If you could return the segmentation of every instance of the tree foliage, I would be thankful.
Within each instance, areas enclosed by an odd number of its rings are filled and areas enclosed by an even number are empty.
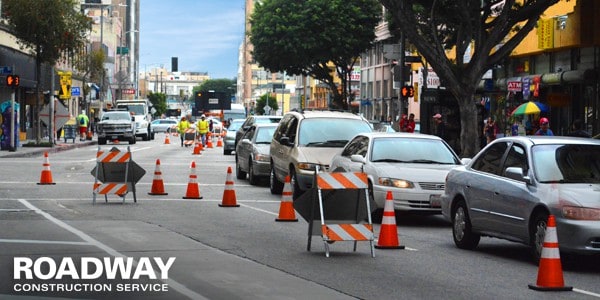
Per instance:
[[[292,75],[307,75],[319,80],[328,85],[334,97],[332,105],[337,108],[347,109],[349,91],[348,76],[361,53],[368,49],[375,38],[375,28],[381,18],[380,5],[374,0],[310,0],[306,1],[266,0],[256,4],[251,20],[250,40],[254,48],[252,55],[258,64],[272,72],[285,72]],[[334,78],[336,72],[341,80],[341,87],[339,90]]]
[[[18,44],[24,49],[29,50],[39,62],[53,64],[64,55],[72,54],[80,50],[87,40],[87,34],[91,27],[91,21],[87,16],[76,10],[78,2],[74,0],[57,0],[49,1],[27,0],[2,0],[3,12],[8,22],[8,26],[17,39]]]
[[[387,10],[392,22],[396,27],[391,29],[402,31],[406,37],[418,50],[439,76],[441,83],[458,101],[461,119],[461,147],[463,156],[472,156],[479,150],[476,102],[474,96],[478,85],[484,73],[495,65],[503,63],[514,49],[536,25],[540,17],[546,9],[562,0],[464,0],[460,1],[450,0],[379,0]],[[451,57],[447,56],[447,49],[454,49],[456,54]],[[465,62],[465,54],[471,59]]]
[[[270,92],[265,94],[263,95],[258,99],[257,99],[255,107],[255,114],[260,115],[265,115],[265,109],[267,101],[268,101],[268,103],[271,108],[271,113],[272,113],[278,110],[278,103],[275,97],[271,96]]]
[[[156,111],[155,110],[154,116],[160,116],[166,113],[167,107],[166,95],[163,93],[157,93],[149,92],[147,96],[149,100],[152,104]]]
[[[73,61],[73,65],[76,70],[81,73],[79,74],[82,78],[83,94],[83,98],[85,99],[90,90],[86,83],[89,82],[101,82],[102,78],[106,76],[106,71],[104,68],[104,61],[106,60],[106,56],[103,51],[96,50],[89,52],[81,51],[79,55],[75,55]]]

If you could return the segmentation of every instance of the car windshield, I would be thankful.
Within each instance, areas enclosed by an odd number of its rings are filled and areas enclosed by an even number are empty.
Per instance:
[[[239,122],[232,122],[227,129],[229,131],[236,131],[240,128],[243,123],[243,121]]]
[[[281,119],[281,117],[274,117],[272,118],[255,118],[255,123],[263,124],[268,123],[279,123],[279,122]]]
[[[255,144],[270,144],[274,133],[276,129],[275,125],[272,127],[262,127],[258,128],[258,131],[256,135]]]
[[[600,183],[600,146],[596,145],[592,145],[570,144],[571,145],[537,145],[532,148],[533,166],[535,174],[539,181],[543,183]]]
[[[342,147],[353,137],[357,134],[362,133],[371,132],[372,130],[368,123],[359,119],[335,118],[312,118],[312,119],[303,119],[299,132],[299,145],[309,147]]]
[[[102,120],[130,120],[131,118],[129,113],[125,112],[123,113],[107,113],[102,116]]]
[[[398,137],[385,137],[383,138],[375,138],[372,145],[371,158],[371,162],[395,162],[410,163],[433,164],[459,164],[459,160],[449,148],[441,140]]]

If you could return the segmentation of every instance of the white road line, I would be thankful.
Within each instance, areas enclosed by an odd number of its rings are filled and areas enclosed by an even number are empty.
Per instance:
[[[182,197],[176,198],[166,198],[162,196],[157,196],[161,198],[142,198],[138,196],[137,199],[139,201],[169,201],[167,202],[175,201],[188,202],[192,201],[197,202],[222,202],[222,199],[211,199],[205,198],[196,200],[184,199]],[[49,198],[29,199],[29,201],[92,201],[91,195],[89,199],[75,198]],[[244,200],[237,199],[237,202],[258,203],[279,203],[281,200],[254,200],[250,199]],[[9,198],[0,198],[0,201],[18,201],[21,199]],[[4,209],[8,211],[32,211],[28,209],[21,209],[17,210],[13,209]],[[122,198],[117,198],[116,195],[114,199],[122,200]]]
[[[573,291],[576,292],[584,294],[598,298],[600,298],[600,294],[587,291],[574,288]]]
[[[39,240],[27,240],[7,239],[0,239],[0,243],[15,243],[36,244],[52,244],[73,245],[92,245],[91,243],[85,242],[64,241]]]
[[[71,226],[29,203],[26,199],[18,199],[25,206],[33,210],[58,226],[76,235],[88,243],[101,249],[113,257],[127,257],[127,256],[96,240],[85,233]],[[175,290],[191,299],[208,299],[192,290],[186,287],[183,284],[171,279],[162,280]],[[133,261],[134,265],[138,265],[135,259]]]
[[[93,186],[94,181],[92,179],[91,181],[79,182],[70,182],[52,181],[57,185],[67,184],[70,185],[88,185]],[[8,181],[0,181],[0,184],[20,184],[18,185],[28,184],[37,185],[38,182]],[[225,185],[222,183],[197,183],[201,186],[219,186],[223,187]],[[189,184],[188,182],[184,183],[164,183],[163,181],[164,186],[186,186]],[[138,182],[135,186],[151,186],[153,182]],[[241,184],[236,184],[236,186],[243,187],[249,187],[252,185],[246,184],[247,185]],[[90,174],[88,173],[82,173],[85,174]]]
[[[276,216],[278,216],[278,213],[276,213],[269,211],[258,208],[244,204],[239,203],[241,204],[240,205],[251,209],[254,210],[262,212]]]

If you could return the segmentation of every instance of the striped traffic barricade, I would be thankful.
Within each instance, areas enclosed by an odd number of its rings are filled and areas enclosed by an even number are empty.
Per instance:
[[[107,151],[101,150],[99,146],[96,157],[96,167],[91,171],[95,179],[93,187],[93,204],[95,204],[97,195],[104,195],[106,203],[108,200],[108,195],[116,195],[122,198],[124,204],[127,193],[132,192],[134,202],[137,202],[135,184],[146,173],[143,169],[133,162],[131,152],[129,146],[126,151],[120,151],[116,146]]]

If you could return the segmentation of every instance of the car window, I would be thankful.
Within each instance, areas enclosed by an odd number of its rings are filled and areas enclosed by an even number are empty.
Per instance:
[[[298,119],[294,117],[291,117],[293,118],[289,121],[289,125],[286,132],[285,133],[286,136],[289,137],[290,141],[295,141],[297,128],[298,126]]]
[[[273,118],[257,118],[255,119],[255,123],[259,123],[263,124],[268,123],[277,123],[282,119],[279,117]]]
[[[250,139],[251,141],[253,134],[254,136],[255,129],[256,128],[252,127],[250,128],[242,135],[241,139]]]
[[[443,141],[436,139],[426,139],[398,137],[382,137],[374,139],[371,152],[371,161],[376,162],[385,162],[390,161],[399,162],[428,164],[432,163],[443,164],[458,164],[459,160],[450,149]]]
[[[485,149],[483,153],[476,159],[472,165],[472,168],[479,171],[489,173],[500,175],[500,166],[502,158],[509,145],[505,142],[498,142]]]
[[[229,125],[228,130],[230,131],[234,131],[238,129],[239,129],[242,124],[242,122],[233,122]]]
[[[312,119],[304,119],[300,127],[298,140],[300,145],[308,147],[344,147],[345,145],[351,138],[360,133],[371,132],[372,130],[368,122],[358,119],[334,118],[314,118]]]
[[[342,152],[342,156],[350,157],[352,155],[356,154],[360,154],[362,148],[364,150],[362,155],[365,158],[368,146],[368,138],[363,136],[358,136],[348,143],[348,144]]]
[[[284,116],[282,120],[281,120],[277,129],[274,135],[274,139],[279,140],[286,132],[289,126],[288,125],[291,119],[293,119],[295,118],[291,115],[286,115],[288,116]]]
[[[532,148],[533,165],[535,174],[539,181],[543,183],[600,183],[600,146],[592,145],[537,145]]]
[[[518,167],[523,169],[523,173],[527,175],[528,169],[528,163],[526,151],[524,147],[518,144],[513,144],[510,149],[507,155],[506,160],[504,164],[504,173],[508,167]]]
[[[277,127],[259,127],[257,133],[256,132],[255,144],[270,144],[274,133],[276,128]]]

